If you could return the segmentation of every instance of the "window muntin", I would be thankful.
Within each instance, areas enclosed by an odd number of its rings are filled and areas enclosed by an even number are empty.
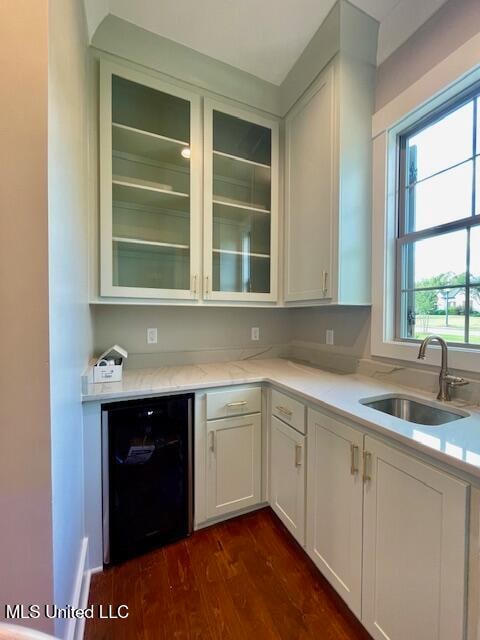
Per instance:
[[[473,114],[474,106],[472,100],[466,104],[450,112],[409,136],[407,140],[408,152],[415,150],[415,171],[410,173],[408,184],[417,181],[421,181],[440,172],[459,164],[472,156],[472,144]],[[432,148],[436,150],[432,154]]]
[[[399,136],[400,162],[397,249],[397,338],[404,340],[419,340],[429,333],[437,333],[452,343],[480,347],[480,144],[478,132],[480,128],[480,90],[464,98]]]

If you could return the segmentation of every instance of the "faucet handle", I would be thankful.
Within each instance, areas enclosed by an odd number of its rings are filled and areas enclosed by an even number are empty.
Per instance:
[[[448,374],[445,377],[445,379],[446,383],[451,387],[455,387],[468,385],[469,383],[470,382],[461,377]]]

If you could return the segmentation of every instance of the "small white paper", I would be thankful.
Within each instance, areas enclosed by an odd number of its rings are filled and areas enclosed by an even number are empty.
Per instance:
[[[144,445],[138,446],[131,446],[129,450],[128,454],[123,464],[138,464],[147,462],[153,454],[155,450],[155,445]]]

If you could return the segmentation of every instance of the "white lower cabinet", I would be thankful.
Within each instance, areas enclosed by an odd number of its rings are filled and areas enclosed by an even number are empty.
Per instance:
[[[364,544],[362,621],[375,640],[460,640],[464,638],[466,589],[466,553],[468,485],[366,435],[365,442],[367,473],[364,495]]]
[[[361,616],[362,548],[362,495],[363,489],[360,468],[360,459],[363,446],[363,433],[318,412],[310,410],[308,417],[307,518],[307,552],[320,570],[357,616]]]
[[[300,433],[274,416],[271,416],[270,503],[272,508],[286,527],[299,543],[303,545],[305,536],[305,436]]]
[[[261,413],[237,417],[207,421],[207,463],[206,467],[207,519],[227,514],[259,503],[261,499]]]
[[[364,434],[360,431],[317,411],[309,411],[308,424],[307,505],[307,552],[323,574],[335,588],[375,640],[461,640],[465,637],[467,524],[469,485],[413,457]]]

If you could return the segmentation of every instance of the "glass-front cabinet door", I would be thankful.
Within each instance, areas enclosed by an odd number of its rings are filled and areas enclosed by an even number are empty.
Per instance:
[[[245,301],[273,301],[277,300],[278,146],[278,124],[275,120],[206,100],[204,110],[204,281],[203,293],[206,300]]]
[[[101,295],[141,298],[198,298],[201,238],[201,179],[200,98],[147,76],[102,61],[101,74],[100,152],[101,156],[101,226],[100,233]]]

